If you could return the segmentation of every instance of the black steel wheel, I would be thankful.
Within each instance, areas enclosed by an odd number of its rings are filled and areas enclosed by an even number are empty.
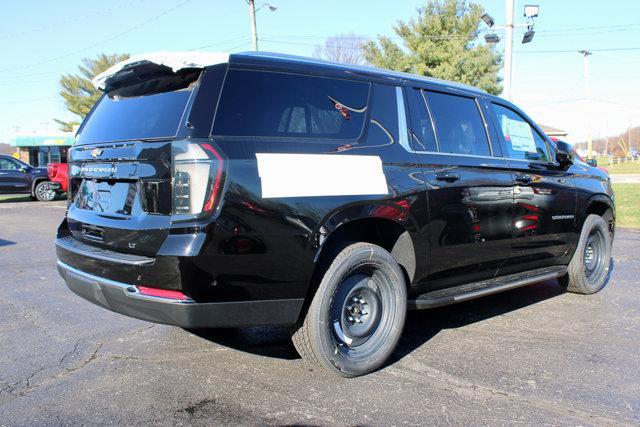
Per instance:
[[[400,336],[406,315],[406,285],[402,271],[393,257],[381,247],[367,243],[358,243],[347,246],[335,257],[324,275],[303,322],[297,328],[293,335],[293,341],[300,354],[309,362],[326,368],[343,376],[356,376],[368,373],[380,367],[392,353]]]
[[[590,232],[584,247],[584,267],[586,280],[591,284],[597,284],[601,282],[604,275],[607,273],[609,261],[607,257],[610,254],[606,253],[605,254],[606,248],[604,233],[600,228],[594,228]]]
[[[568,267],[568,273],[559,281],[571,292],[585,294],[591,294],[599,291],[608,283],[611,265],[612,233],[607,222],[601,216],[591,214],[587,217],[584,223],[579,241],[575,252]]]

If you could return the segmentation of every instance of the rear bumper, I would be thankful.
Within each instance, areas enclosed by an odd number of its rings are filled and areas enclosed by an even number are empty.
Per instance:
[[[136,286],[103,278],[81,271],[58,260],[58,270],[70,290],[88,301],[118,313],[143,320],[186,328],[195,328],[231,327],[264,325],[286,325],[295,324],[305,299],[286,299],[199,303],[192,300],[177,300],[140,294]]]
[[[55,190],[53,191],[65,192],[66,190],[67,189],[63,190],[61,183],[53,181],[50,181],[49,184],[50,189]]]

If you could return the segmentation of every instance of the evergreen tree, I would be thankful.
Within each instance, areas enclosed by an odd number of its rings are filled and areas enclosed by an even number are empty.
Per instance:
[[[129,54],[100,54],[96,59],[82,58],[82,64],[78,66],[79,74],[66,74],[62,76],[59,81],[61,87],[60,94],[64,99],[67,109],[74,114],[80,119],[67,122],[57,119],[53,119],[59,124],[62,131],[68,132],[72,131],[74,125],[78,125],[89,112],[102,93],[92,85],[91,81],[94,77],[107,69],[113,65],[128,58]]]
[[[502,60],[501,55],[493,50],[493,46],[479,43],[481,16],[484,12],[481,6],[473,3],[467,4],[466,0],[430,0],[426,6],[418,9],[418,17],[405,22],[399,20],[393,31],[402,39],[402,48],[389,37],[380,36],[377,42],[371,41],[364,45],[365,58],[371,64],[379,67],[469,84],[493,94],[498,94],[502,91],[498,74]]]

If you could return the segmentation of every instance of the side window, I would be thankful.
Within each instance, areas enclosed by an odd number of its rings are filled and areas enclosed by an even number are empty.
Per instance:
[[[396,91],[395,86],[375,84],[374,89],[371,116],[371,121],[369,125],[369,130],[367,138],[367,145],[372,146],[391,144],[398,141],[399,130]]]
[[[0,160],[0,169],[7,170],[15,170],[19,169],[17,163],[9,159],[5,159],[3,158],[1,159]]]
[[[547,145],[544,140],[538,133],[524,118],[514,111],[499,104],[493,104],[493,108],[497,119],[497,123],[500,127],[507,151],[507,157],[515,159],[546,162],[550,161]]]
[[[423,94],[421,89],[407,89],[409,110],[411,125],[411,144],[414,149],[420,151],[426,151],[437,152],[438,150],[431,120]]]
[[[364,124],[369,94],[369,83],[338,79],[281,73],[241,70],[229,70],[227,75],[217,111],[213,129],[214,135],[227,136],[283,137],[340,139],[355,140],[360,136]]]
[[[434,120],[440,151],[444,153],[490,156],[491,154],[483,121],[475,99],[466,97],[435,92],[426,92],[427,100]]]

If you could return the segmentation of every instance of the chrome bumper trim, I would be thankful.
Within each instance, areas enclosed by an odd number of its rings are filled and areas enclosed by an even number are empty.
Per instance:
[[[87,273],[70,266],[58,260],[57,263],[58,267],[66,271],[95,282],[99,285],[102,285],[122,290],[128,297],[149,301],[154,301],[177,304],[192,304],[196,302],[190,298],[183,300],[152,296],[141,294],[137,286],[115,281]]]

